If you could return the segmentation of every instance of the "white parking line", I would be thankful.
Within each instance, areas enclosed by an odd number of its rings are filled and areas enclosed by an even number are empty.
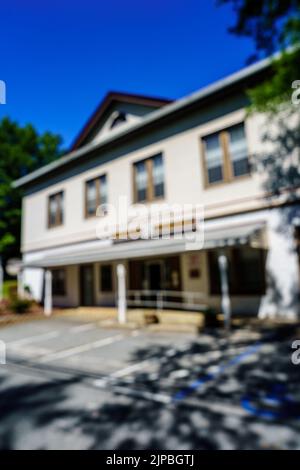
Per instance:
[[[94,349],[102,347],[113,343],[121,340],[126,336],[119,334],[93,342],[91,342],[78,346],[67,349],[57,352],[50,354],[45,357],[40,358],[39,361],[45,363],[53,361],[57,359],[65,358],[74,355]]]
[[[115,372],[110,375],[111,378],[121,378],[132,373],[137,371],[145,366],[150,364],[151,363],[156,362],[159,360],[156,358],[150,358],[143,361],[134,364],[119,370]],[[190,347],[189,343],[188,345],[182,345],[182,346],[177,348],[177,349],[172,348],[168,349],[166,353],[166,357],[170,357],[174,356],[177,352],[184,352],[190,348]],[[136,336],[140,334],[141,333],[137,330],[136,330],[132,332],[132,336]],[[160,360],[160,361],[165,359],[164,355]]]
[[[132,365],[124,368],[115,372],[110,375],[111,378],[120,378],[125,376],[131,373],[143,368],[144,366],[149,364],[150,362],[150,360],[148,359]]]
[[[170,404],[172,401],[172,397],[168,395],[160,393],[154,393],[146,391],[131,388],[117,385],[114,387],[114,391],[128,396],[145,399],[146,400],[157,402],[165,404]],[[93,381],[93,385],[98,388],[105,389],[110,382],[106,380],[101,379]]]
[[[94,323],[89,323],[85,324],[77,325],[71,328],[70,329],[69,331],[73,333],[79,333],[83,331],[88,331],[94,328],[96,324]]]
[[[13,348],[13,353],[17,353],[18,355],[21,351],[22,353],[22,357],[28,357],[28,355],[33,356],[40,356],[48,354],[52,351],[51,350],[41,347],[37,346],[39,347],[29,345],[26,349],[25,352],[26,353],[24,356],[24,348],[18,347]]]
[[[44,340],[55,338],[61,334],[62,333],[56,330],[55,331],[51,331],[47,333],[44,333],[24,338],[10,342],[6,342],[8,346],[18,346],[27,344],[37,342]]]
[[[6,344],[12,347],[22,345],[22,346],[27,344],[55,338],[59,336],[69,334],[67,333],[72,333],[76,334],[84,331],[88,331],[94,328],[97,323],[87,323],[74,326],[65,331],[57,330],[39,334],[28,337],[23,338],[9,342],[9,340]]]

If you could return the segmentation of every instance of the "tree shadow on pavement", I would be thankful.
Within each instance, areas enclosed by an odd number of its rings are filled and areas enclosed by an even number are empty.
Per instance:
[[[113,449],[233,449],[300,448],[300,423],[299,368],[291,363],[291,345],[296,333],[289,328],[282,328],[265,338],[249,356],[242,356],[243,352],[253,345],[253,339],[249,340],[246,335],[236,336],[233,342],[218,331],[203,334],[184,348],[179,349],[156,345],[136,350],[131,362],[149,360],[149,366],[129,377],[110,384],[103,390],[92,390],[98,400],[92,397],[93,407],[83,395],[80,404],[71,399],[74,388],[86,386],[79,377],[67,380],[46,381],[42,383],[12,384],[1,376],[0,391],[0,448],[5,449],[21,448],[18,431],[19,421],[26,422],[28,435],[24,445],[28,448],[66,448],[71,446],[63,440],[75,434],[76,438],[72,443],[72,448]],[[50,446],[46,438],[36,441],[34,437],[38,431],[41,436],[51,426],[56,435]],[[153,399],[134,396],[133,391],[154,393]],[[156,397],[171,397],[170,403],[164,403]],[[122,386],[124,391],[118,395],[118,387]],[[228,365],[219,373],[220,365]]]

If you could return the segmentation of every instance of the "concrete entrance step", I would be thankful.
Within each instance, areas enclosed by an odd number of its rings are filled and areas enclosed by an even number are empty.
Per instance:
[[[202,328],[205,320],[204,315],[200,312],[192,312],[172,310],[142,309],[128,309],[127,314],[127,320],[126,324],[120,327],[129,329],[148,326],[147,327],[154,331],[174,331],[195,332]],[[118,322],[117,309],[113,307],[80,307],[68,309],[55,309],[55,315],[69,316],[80,321],[92,321],[99,322],[99,326],[104,327],[116,327],[120,326]]]

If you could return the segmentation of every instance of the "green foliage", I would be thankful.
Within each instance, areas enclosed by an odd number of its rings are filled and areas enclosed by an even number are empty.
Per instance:
[[[232,4],[236,15],[236,24],[230,27],[229,31],[236,35],[249,37],[254,39],[256,48],[256,58],[261,53],[268,56],[276,50],[285,49],[300,42],[300,21],[299,17],[300,5],[300,0],[218,0],[217,4]]]
[[[273,64],[273,72],[272,76],[261,84],[250,90],[247,91],[250,98],[251,104],[250,110],[256,110],[260,112],[276,112],[278,108],[282,103],[291,101],[291,95],[294,90],[292,88],[292,84],[300,75],[300,49],[295,49],[297,50],[282,53],[280,58],[274,59]]]
[[[29,299],[15,297],[11,299],[9,303],[9,308],[12,312],[16,313],[21,314],[29,312],[31,307],[32,307],[33,301]]]
[[[17,281],[15,280],[8,280],[4,282],[3,287],[3,298],[5,299],[9,299],[16,295],[17,289]]]
[[[229,31],[236,35],[250,37],[255,41],[256,53],[249,59],[252,61],[275,52],[282,52],[279,56],[273,60],[273,73],[264,83],[249,91],[249,96],[252,104],[251,110],[275,112],[281,103],[290,100],[292,92],[291,86],[294,81],[300,79],[300,0],[218,0],[218,4],[232,4],[236,13],[236,22],[234,26],[230,27]]]
[[[58,158],[61,154],[60,148],[62,140],[60,136],[47,132],[43,134],[39,135],[32,125],[29,124],[22,127],[8,118],[3,118],[0,122],[0,254],[5,261],[10,257],[19,256],[20,238],[21,207],[22,191],[19,189],[12,188],[11,183],[15,180]]]

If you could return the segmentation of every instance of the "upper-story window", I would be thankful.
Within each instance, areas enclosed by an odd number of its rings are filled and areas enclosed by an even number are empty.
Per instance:
[[[156,199],[164,196],[164,176],[163,157],[161,153],[150,158],[145,159],[134,164],[134,202],[145,202],[152,201]]]
[[[104,205],[107,204],[107,177],[105,174],[98,177],[90,180],[85,183],[85,213],[86,217],[91,217],[96,215],[97,209],[100,205]],[[101,212],[106,213],[105,209]]]
[[[65,192],[61,191],[57,193],[49,196],[48,203],[48,224],[49,228],[54,227],[56,227],[63,224],[64,218],[64,210],[63,206],[64,200],[64,193]]]
[[[212,134],[203,138],[205,176],[206,186],[214,183],[223,182],[228,182],[239,176],[249,174],[250,170],[248,158],[248,153],[247,144],[243,122],[220,132]]]

